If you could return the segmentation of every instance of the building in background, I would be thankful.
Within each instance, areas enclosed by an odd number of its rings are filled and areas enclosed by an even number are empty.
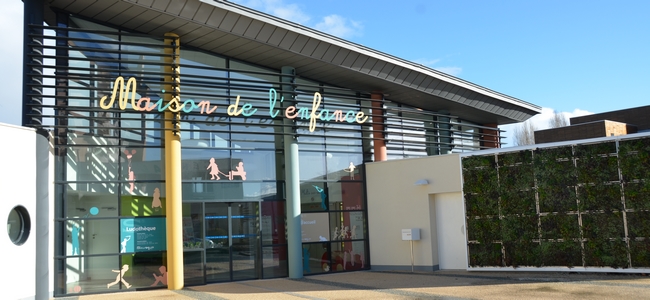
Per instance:
[[[382,200],[369,198],[366,163],[463,152],[500,147],[499,125],[520,122],[540,112],[540,107],[405,60],[225,1],[77,0],[25,0],[24,126],[34,128],[50,139],[51,179],[35,181],[35,190],[50,191],[37,199],[34,214],[44,213],[53,217],[41,219],[34,226],[44,227],[51,251],[37,252],[35,298],[133,290],[167,285],[171,288],[217,282],[373,269],[373,243],[368,232],[382,233],[372,228],[372,207],[383,207]],[[392,179],[409,175],[410,170],[375,173],[390,186]],[[380,267],[399,265],[381,262]],[[436,269],[430,261],[424,268]]]
[[[640,132],[644,132],[650,130],[650,120],[647,115],[650,115],[650,106],[639,107],[570,118],[570,126],[534,131],[536,144],[546,143],[575,140],[602,137],[623,135]]]

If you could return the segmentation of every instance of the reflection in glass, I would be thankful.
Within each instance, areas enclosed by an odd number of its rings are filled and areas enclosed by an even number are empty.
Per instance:
[[[299,163],[300,181],[318,181],[325,180],[327,174],[325,164],[325,153],[315,152],[299,151]]]
[[[331,243],[332,253],[331,251],[332,261],[332,271],[345,271],[365,269],[369,267],[366,263],[367,256],[368,257],[364,241],[350,241],[348,242],[335,242]]]
[[[364,180],[363,167],[363,157],[361,153],[346,153],[328,152],[327,157],[327,167],[328,173],[327,175],[329,180]]]
[[[303,182],[300,186],[300,191],[301,211],[322,211],[327,210],[328,198],[329,191],[328,191],[326,183],[322,182],[317,183],[311,182]]]
[[[184,249],[197,249],[210,248],[214,245],[212,241],[208,241],[204,239],[203,228],[203,207],[202,203],[182,203],[183,211],[182,223],[183,229],[183,243]]]
[[[262,241],[263,245],[280,244],[287,244],[285,228],[286,221],[285,208],[285,201],[263,201],[261,204],[261,215],[262,213],[260,228],[261,226]]]
[[[207,282],[224,281],[230,280],[230,255],[229,234],[230,230],[229,221],[229,208],[227,203],[205,203],[205,230],[206,234],[205,239],[216,246],[206,249],[206,278]]]
[[[66,221],[65,231],[66,229],[65,242],[66,255],[110,254],[120,252],[119,235],[119,227],[117,219],[81,219],[77,220],[74,219]]]
[[[288,260],[287,247],[285,244],[284,246],[262,247],[263,257],[263,279],[282,277],[288,277]]]
[[[302,244],[303,252],[303,274],[315,274],[328,272],[331,270],[330,255],[329,250],[328,252],[329,243],[312,243],[308,244]]]
[[[350,182],[344,181],[340,182],[328,183],[329,191],[328,197],[330,210],[360,210],[364,208],[364,197],[363,182]]]

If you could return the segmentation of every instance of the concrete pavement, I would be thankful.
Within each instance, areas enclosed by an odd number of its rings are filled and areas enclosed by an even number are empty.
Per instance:
[[[55,299],[224,299],[409,299],[650,299],[650,277],[638,274],[581,273],[543,272],[491,272],[439,271],[430,273],[358,271],[359,272],[338,273],[310,276],[296,280],[286,278],[222,283],[188,287],[178,291],[163,289],[70,297],[63,297]]]

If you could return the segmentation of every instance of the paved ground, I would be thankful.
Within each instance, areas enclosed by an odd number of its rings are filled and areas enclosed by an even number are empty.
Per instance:
[[[190,287],[177,291],[162,289],[143,291],[133,291],[107,294],[57,298],[57,300],[90,299],[313,299],[489,299],[650,299],[650,277],[644,275],[593,273],[524,272],[489,272],[439,271],[432,273],[388,272],[360,271],[356,272],[310,276],[297,280],[285,278],[224,283]]]

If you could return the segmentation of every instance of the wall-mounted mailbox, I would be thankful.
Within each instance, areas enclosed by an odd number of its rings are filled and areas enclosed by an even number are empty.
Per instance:
[[[402,240],[420,240],[420,229],[418,228],[414,228],[410,229],[402,229]]]

